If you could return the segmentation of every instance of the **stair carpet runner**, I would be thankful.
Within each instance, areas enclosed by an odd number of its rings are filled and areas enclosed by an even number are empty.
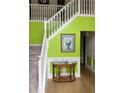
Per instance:
[[[38,85],[38,58],[40,54],[41,50],[41,46],[30,46],[29,49],[29,93],[37,93]]]

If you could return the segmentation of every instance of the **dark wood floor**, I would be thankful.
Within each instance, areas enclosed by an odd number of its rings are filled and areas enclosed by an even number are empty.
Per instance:
[[[50,78],[47,83],[46,93],[95,93],[95,77],[94,73],[93,73],[86,68],[82,70],[81,77],[76,79],[76,81],[71,82],[57,83],[53,82]]]

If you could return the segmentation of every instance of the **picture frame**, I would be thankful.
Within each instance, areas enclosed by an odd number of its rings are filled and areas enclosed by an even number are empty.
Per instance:
[[[42,4],[49,4],[49,0],[39,0],[39,3]]]
[[[61,34],[61,52],[74,52],[75,50],[75,34]]]

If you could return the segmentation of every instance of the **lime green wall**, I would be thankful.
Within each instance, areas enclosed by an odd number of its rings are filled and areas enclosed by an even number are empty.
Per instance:
[[[44,22],[34,22],[30,21],[29,24],[29,44],[41,44],[43,39],[44,29]]]
[[[52,39],[50,40],[49,45],[48,53],[48,57],[80,57],[80,31],[95,31],[95,18],[93,17],[83,17],[79,16],[76,18],[68,25],[57,35]],[[70,52],[62,53],[61,50],[61,34],[75,34],[75,52]]]

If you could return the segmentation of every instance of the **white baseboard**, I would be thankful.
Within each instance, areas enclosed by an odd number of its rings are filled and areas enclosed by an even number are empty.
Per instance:
[[[95,17],[95,15],[92,15],[88,14],[90,15],[86,14],[80,14],[77,16],[81,16],[90,17]]]
[[[91,66],[87,65],[86,66],[87,68],[94,73],[95,73],[95,68],[91,68]]]
[[[48,57],[48,68],[47,69],[48,73],[47,71],[48,75],[48,79],[51,79],[52,77],[52,73],[50,71],[50,67],[49,66],[51,65],[49,65],[51,62],[60,61],[60,62],[63,61],[76,62],[78,63],[78,67],[77,72],[75,72],[76,79],[78,77],[80,77],[80,57]]]
[[[43,44],[29,44],[29,46],[41,46]]]
[[[44,20],[29,20],[29,22],[44,22]]]

